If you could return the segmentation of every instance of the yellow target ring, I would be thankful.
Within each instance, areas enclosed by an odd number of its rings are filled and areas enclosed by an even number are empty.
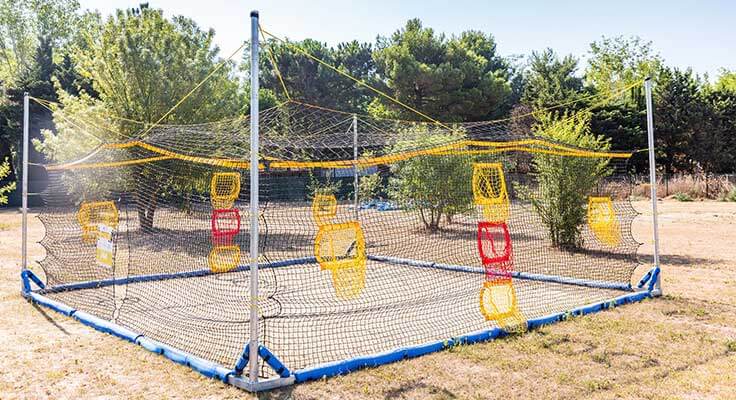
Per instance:
[[[519,310],[515,290],[511,279],[504,281],[485,281],[480,293],[480,311],[487,321],[496,321],[501,328],[511,332],[526,331],[526,319]]]
[[[473,168],[472,186],[475,205],[480,205],[482,208],[484,220],[490,222],[503,222],[508,219],[510,212],[510,204],[502,164],[500,163],[474,163]]]
[[[612,247],[616,247],[621,241],[620,226],[610,197],[589,197],[587,214],[588,224],[596,239],[602,244]]]

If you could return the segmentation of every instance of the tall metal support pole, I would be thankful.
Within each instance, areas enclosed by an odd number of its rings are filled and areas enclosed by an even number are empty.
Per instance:
[[[655,267],[660,267],[659,252],[659,239],[658,226],[657,203],[657,192],[656,169],[655,154],[654,131],[653,116],[652,93],[652,82],[650,77],[644,83],[646,95],[647,121],[649,166],[650,172],[650,192],[652,208],[652,215],[654,242],[654,263]],[[658,273],[654,288],[661,294],[661,274]]]
[[[28,166],[29,128],[29,97],[28,93],[24,93],[23,108],[24,106],[23,123],[22,176],[22,270],[28,269],[27,250],[28,212]]]
[[[259,67],[258,59],[259,55],[259,14],[255,10],[250,13],[251,21],[251,49],[250,88],[251,92],[250,107],[250,252],[250,293],[251,297],[250,320],[249,361],[250,372],[249,377],[252,382],[256,382],[258,378],[259,312],[258,264],[259,252],[259,152]]]
[[[353,147],[354,164],[353,168],[354,178],[354,212],[355,220],[358,221],[359,215],[359,197],[358,192],[359,186],[358,167],[357,163],[358,159],[358,136],[357,115],[353,114]]]

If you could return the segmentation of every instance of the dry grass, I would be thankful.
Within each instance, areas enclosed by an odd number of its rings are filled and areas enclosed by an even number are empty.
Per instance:
[[[666,182],[661,179],[658,181],[657,190],[659,197],[667,197],[671,195],[681,194],[693,199],[715,199],[722,200],[727,198],[729,194],[734,192],[736,187],[726,176],[711,176],[706,180],[704,175],[680,175],[669,178]],[[635,197],[650,198],[650,189],[651,185],[647,182],[642,182],[634,186],[632,193]]]
[[[332,399],[414,398],[425,399],[478,399],[497,398],[688,399],[733,398],[736,390],[736,250],[732,241],[736,230],[736,203],[709,202],[683,203],[664,201],[660,207],[665,297],[573,320],[523,335],[478,345],[465,346],[403,362],[262,394],[261,398]],[[193,371],[45,309],[34,307],[20,297],[18,277],[20,253],[19,214],[5,210],[0,215],[0,223],[11,227],[0,234],[0,371],[0,399],[91,398],[118,399],[213,399],[254,397],[237,389],[203,377]],[[635,220],[634,235],[645,243],[640,252],[645,257],[652,253],[647,214]],[[41,225],[34,219],[29,236],[33,243],[43,235]],[[43,250],[36,245],[30,247],[31,258],[41,258]],[[646,201],[635,205],[641,212],[647,209]]]

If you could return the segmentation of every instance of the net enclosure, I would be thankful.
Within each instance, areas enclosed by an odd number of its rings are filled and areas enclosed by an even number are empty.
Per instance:
[[[33,273],[44,283],[33,293],[80,316],[136,333],[133,340],[149,339],[161,346],[242,373],[249,336],[251,303],[257,302],[259,343],[265,356],[257,369],[261,379],[287,377],[304,380],[330,374],[330,368],[346,373],[360,357],[416,349],[450,339],[524,331],[552,317],[595,303],[605,308],[612,300],[650,294],[632,287],[638,245],[630,231],[636,214],[629,201],[630,181],[625,169],[631,153],[593,151],[549,141],[534,135],[513,134],[508,121],[448,125],[394,121],[344,114],[294,102],[260,112],[258,298],[250,295],[249,118],[189,126],[158,126],[144,137],[99,146],[79,161],[45,166],[50,178],[40,218],[47,232],[41,243],[47,253]]]
[[[592,135],[578,146],[551,140],[570,117],[540,128],[524,118],[485,122],[457,123],[399,121],[345,113],[290,99],[279,106],[258,112],[256,94],[250,116],[193,125],[143,125],[138,134],[92,144],[84,142],[116,127],[111,119],[85,119],[86,114],[53,108],[56,128],[70,134],[67,146],[89,150],[71,159],[42,166],[49,177],[40,218],[45,228],[45,259],[22,271],[23,294],[33,301],[63,313],[97,329],[118,336],[210,376],[249,390],[264,390],[418,356],[453,346],[514,334],[567,318],[658,295],[658,266],[636,280],[638,245],[630,230],[636,213],[630,202],[631,181],[626,168],[632,153],[610,151],[607,141]],[[257,13],[251,30],[257,40]],[[252,75],[251,88],[258,88],[257,74]],[[252,51],[252,69],[259,65]]]

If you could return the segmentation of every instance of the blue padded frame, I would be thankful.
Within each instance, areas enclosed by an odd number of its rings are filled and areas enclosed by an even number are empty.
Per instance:
[[[623,284],[614,282],[600,281],[541,274],[512,271],[511,277],[518,279],[565,284],[595,288],[629,291],[632,290],[631,284]],[[474,267],[458,265],[438,263],[419,260],[382,256],[368,255],[369,260],[379,261],[383,262],[425,268],[432,268],[456,272],[460,272],[476,274],[485,274],[485,269],[481,267]]]
[[[251,391],[267,390],[296,383],[341,375],[363,368],[374,367],[439,351],[461,344],[469,344],[492,340],[508,335],[503,329],[495,328],[419,345],[399,348],[385,352],[310,367],[292,372],[266,346],[259,346],[258,355],[281,376],[254,383],[245,380],[240,376],[247,364],[247,356],[242,356],[232,370],[181,350],[151,339],[117,324],[107,321],[44,296],[43,293],[53,293],[64,290],[75,290],[120,284],[203,276],[213,274],[208,270],[200,270],[177,273],[133,276],[126,278],[83,282],[49,288],[30,270],[23,270],[21,274],[22,286],[22,295],[31,301],[79,321],[99,331],[119,337],[178,363],[189,367],[205,376]],[[528,330],[532,330],[567,319],[572,316],[580,316],[601,311],[624,304],[642,301],[655,296],[653,289],[660,271],[659,267],[654,267],[642,278],[637,286],[640,290],[632,292],[631,285],[626,285],[536,274],[517,273],[517,278],[627,291],[629,293],[604,301],[576,308],[566,312],[557,313],[527,321]],[[372,260],[428,268],[435,268],[459,272],[481,273],[482,269],[478,268],[380,256],[367,256]],[[314,256],[263,264],[262,268],[276,268],[317,262]],[[240,266],[235,271],[248,271],[249,266]],[[243,354],[247,355],[249,349],[247,344]],[[32,290],[32,284],[38,288]]]

